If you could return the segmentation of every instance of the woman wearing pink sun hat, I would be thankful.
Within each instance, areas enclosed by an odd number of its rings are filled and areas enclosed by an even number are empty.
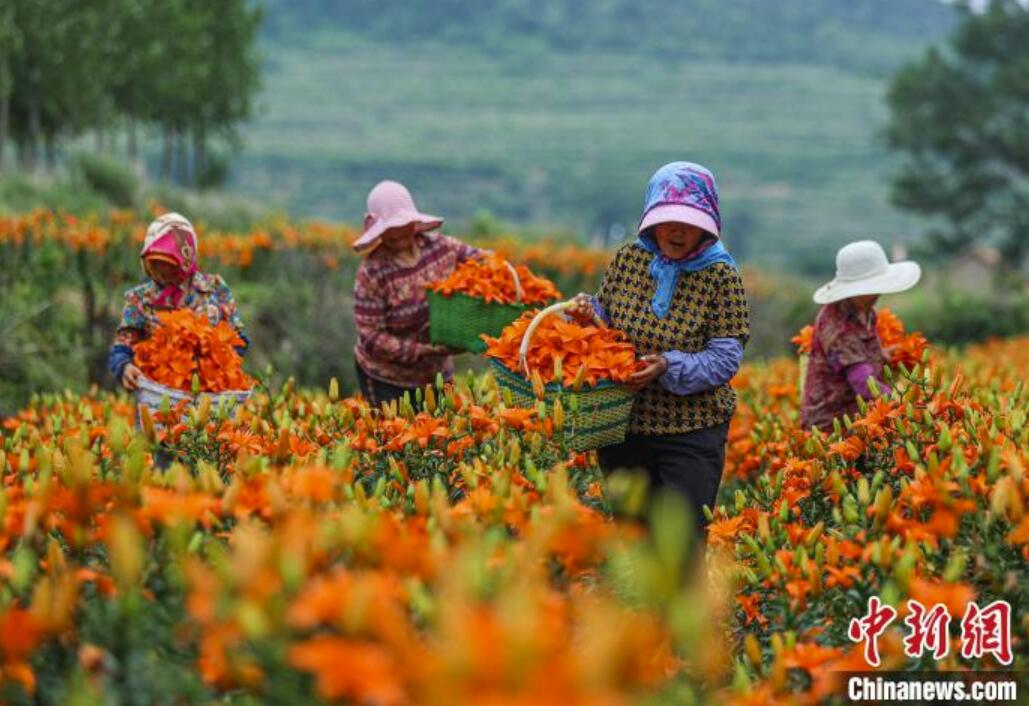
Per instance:
[[[452,349],[429,343],[428,303],[425,286],[450,274],[459,263],[479,253],[478,249],[435,231],[442,225],[444,219],[420,212],[407,188],[398,182],[386,180],[379,183],[369,193],[363,231],[352,247],[363,257],[356,276],[354,314],[359,338],[354,350],[357,374],[362,393],[374,404],[392,400],[434,381],[438,373],[449,379],[453,372]]]

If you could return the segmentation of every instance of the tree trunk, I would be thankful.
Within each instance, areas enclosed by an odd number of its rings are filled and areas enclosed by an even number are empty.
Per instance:
[[[166,182],[170,180],[171,174],[172,159],[173,153],[172,147],[173,135],[171,129],[165,125],[163,132],[162,140],[163,140],[160,170],[160,176],[161,180]]]
[[[145,183],[146,177],[146,165],[140,154],[140,149],[139,128],[138,121],[134,118],[129,118],[127,148],[129,160],[134,174],[142,183]]]
[[[37,158],[37,152],[41,131],[41,97],[38,86],[34,86],[29,101],[29,131],[27,161],[27,167],[29,171],[34,171],[36,166]]]
[[[176,184],[180,184],[181,176],[181,152],[179,148],[180,136],[177,129],[172,132],[171,143],[171,181]]]
[[[179,185],[184,186],[188,186],[190,181],[189,166],[189,143],[186,139],[186,134],[184,130],[179,133]]]
[[[100,382],[95,370],[96,346],[94,335],[96,328],[96,293],[91,281],[87,277],[83,282],[83,297],[85,312],[85,342],[88,357],[86,385],[96,382]]]
[[[193,135],[193,151],[194,185],[198,187],[200,186],[199,182],[206,168],[206,136],[203,128],[198,128]]]
[[[4,167],[5,147],[8,139],[10,112],[10,93],[9,91],[0,96],[0,171]]]
[[[127,152],[128,159],[134,166],[139,157],[137,121],[130,117],[128,121]]]
[[[106,355],[106,348],[102,337],[106,323],[103,314],[104,310],[98,299],[98,293],[93,281],[87,273],[90,269],[85,251],[80,251],[78,258],[79,275],[81,279],[83,300],[85,312],[84,332],[84,344],[87,358],[86,385],[102,385],[107,376]]]
[[[55,169],[56,163],[56,142],[55,135],[51,132],[48,131],[44,137],[44,150],[47,170],[51,172]]]

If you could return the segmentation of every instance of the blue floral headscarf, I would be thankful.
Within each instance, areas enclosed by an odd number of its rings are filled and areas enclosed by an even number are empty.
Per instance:
[[[720,241],[721,223],[716,182],[712,173],[701,165],[682,161],[665,164],[650,179],[647,188],[639,238],[640,244],[654,255],[649,271],[658,283],[651,304],[657,318],[667,317],[680,272],[693,272],[702,270],[721,262],[738,269],[734,260]],[[696,212],[682,222],[699,225],[698,221],[707,224],[706,231],[715,238],[715,242],[697,254],[682,260],[671,260],[662,254],[653,236],[652,227],[644,227],[649,214],[657,208],[669,206],[684,207]],[[717,232],[711,232],[712,223]]]

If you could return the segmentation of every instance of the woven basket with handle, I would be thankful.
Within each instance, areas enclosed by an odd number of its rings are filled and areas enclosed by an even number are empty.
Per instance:
[[[461,293],[445,295],[429,290],[427,294],[429,303],[430,341],[435,344],[441,344],[481,354],[485,349],[485,344],[480,337],[484,334],[494,337],[530,307],[520,303],[510,304],[492,303]],[[514,280],[517,300],[521,303],[523,296],[520,279],[514,266],[506,264]]]
[[[228,391],[217,393],[202,392],[194,396],[191,392],[176,389],[161,384],[144,376],[140,375],[135,393],[137,406],[146,406],[151,413],[159,412],[166,398],[171,409],[185,400],[189,403],[188,407],[192,407],[204,397],[209,397],[211,401],[211,406],[214,411],[224,409],[227,414],[237,405],[246,401],[252,394],[252,390]]]
[[[560,398],[566,414],[565,434],[571,449],[580,452],[618,443],[624,440],[631,413],[634,396],[629,389],[609,381],[600,381],[594,386],[584,386],[577,392],[558,383],[545,384],[543,400],[549,405]],[[520,371],[513,371],[498,360],[491,360],[492,369],[499,385],[510,392],[514,404],[526,408],[536,407],[537,399],[530,382],[527,360],[532,334],[545,317],[556,314],[575,306],[574,302],[561,302],[539,312],[526,330],[520,348]],[[594,319],[599,326],[606,325],[594,314]]]

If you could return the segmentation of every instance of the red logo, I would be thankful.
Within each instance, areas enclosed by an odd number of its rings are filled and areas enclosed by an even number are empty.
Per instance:
[[[978,659],[992,654],[1002,665],[1010,665],[1013,660],[1010,625],[1011,619],[1011,606],[1007,601],[997,600],[981,609],[976,602],[970,602],[961,621],[961,656],[967,660]],[[909,631],[904,640],[904,650],[907,657],[918,658],[928,651],[936,661],[945,658],[949,651],[951,618],[945,604],[936,604],[928,609],[918,601],[912,599],[907,602],[909,613],[903,621]],[[878,639],[898,615],[893,607],[883,604],[877,596],[868,598],[866,614],[860,618],[853,618],[849,623],[848,637],[854,642],[863,644],[865,661],[872,667],[880,666]]]
[[[927,611],[919,601],[908,600],[909,615],[903,620],[910,630],[904,641],[905,652],[909,657],[916,658],[921,657],[924,652],[928,650],[932,653],[935,660],[941,660],[946,656],[949,650],[949,629],[951,618],[944,604],[935,604],[932,609]]]
[[[868,599],[868,611],[864,617],[852,619],[849,625],[848,636],[853,642],[864,642],[864,656],[867,663],[872,666],[879,666],[880,662],[877,639],[897,616],[897,611],[891,606],[883,604],[878,597],[873,596]]]
[[[961,622],[962,640],[961,656],[967,659],[980,658],[987,654],[993,654],[1000,663],[1008,666],[1012,661],[1010,626],[1011,608],[1007,601],[998,600],[981,609],[974,602],[969,603]]]

